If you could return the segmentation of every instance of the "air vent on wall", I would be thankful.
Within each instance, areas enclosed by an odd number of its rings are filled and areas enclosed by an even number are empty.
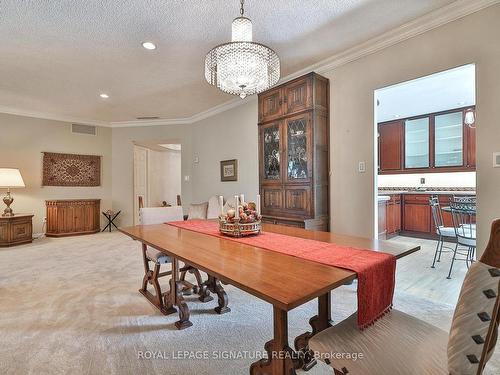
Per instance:
[[[143,117],[138,117],[135,119],[140,120],[156,120],[161,118],[157,116],[141,116]]]
[[[71,128],[71,132],[74,133],[79,134],[90,135],[94,136],[97,135],[97,127],[95,126],[79,124],[72,124]]]

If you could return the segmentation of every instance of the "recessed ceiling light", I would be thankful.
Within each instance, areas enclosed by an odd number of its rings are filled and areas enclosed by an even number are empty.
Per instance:
[[[105,99],[109,98],[109,95],[105,93],[101,93],[100,96],[101,98]]]
[[[156,45],[152,42],[142,42],[142,46],[146,49],[150,50],[154,50],[156,49]]]
[[[401,116],[397,114],[394,114],[393,116],[394,118],[398,118]]]

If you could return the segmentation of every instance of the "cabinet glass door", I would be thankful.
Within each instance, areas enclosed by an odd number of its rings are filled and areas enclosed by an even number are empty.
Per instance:
[[[430,166],[429,157],[429,118],[427,117],[405,121],[405,168],[427,168]]]
[[[308,116],[301,116],[289,120],[286,122],[287,126],[287,176],[288,180],[301,180],[308,179],[310,174],[309,167],[308,152],[311,152],[308,149]]]
[[[435,116],[435,167],[440,167],[463,166],[463,134],[462,111]]]
[[[263,175],[265,179],[274,180],[279,180],[281,176],[280,175],[280,127],[278,123],[263,127],[262,139],[263,153]]]

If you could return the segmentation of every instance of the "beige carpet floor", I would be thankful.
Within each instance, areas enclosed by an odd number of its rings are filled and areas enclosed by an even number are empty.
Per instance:
[[[230,301],[231,312],[221,316],[214,313],[215,301],[204,304],[188,296],[193,326],[185,331],[177,331],[174,326],[176,315],[166,317],[160,314],[137,292],[143,273],[139,244],[116,232],[70,238],[36,240],[33,244],[0,250],[0,375],[35,374],[176,374],[221,374],[233,375],[246,374],[257,353],[262,353],[264,344],[272,335],[271,306],[231,286],[226,287]],[[416,316],[444,329],[449,329],[453,309],[452,305],[421,298],[399,287],[395,299],[395,307]],[[355,311],[356,294],[354,285],[341,288],[333,293],[333,317],[337,322]],[[312,302],[292,311],[289,318],[290,340],[309,328],[307,322],[315,312],[316,304]],[[498,374],[500,368],[498,352],[491,362],[487,374]],[[312,369],[309,374],[331,374],[329,367],[322,364]],[[229,355],[241,357],[230,359],[220,357]],[[429,254],[419,254],[414,257],[423,257]],[[416,258],[401,261],[414,262]]]

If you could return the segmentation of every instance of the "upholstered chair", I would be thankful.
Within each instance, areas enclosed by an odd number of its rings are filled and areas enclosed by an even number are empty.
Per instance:
[[[450,332],[448,333],[401,311],[394,310],[379,320],[372,326],[362,331],[358,329],[355,314],[336,325],[321,331],[309,340],[309,349],[315,353],[316,358],[324,361],[332,366],[336,375],[343,374],[356,374],[385,375],[390,374],[423,375],[449,374],[454,375],[480,375],[493,352],[497,341],[500,301],[499,297],[500,275],[500,218],[493,222],[489,243],[480,260],[471,265],[464,280],[454,315]]]

